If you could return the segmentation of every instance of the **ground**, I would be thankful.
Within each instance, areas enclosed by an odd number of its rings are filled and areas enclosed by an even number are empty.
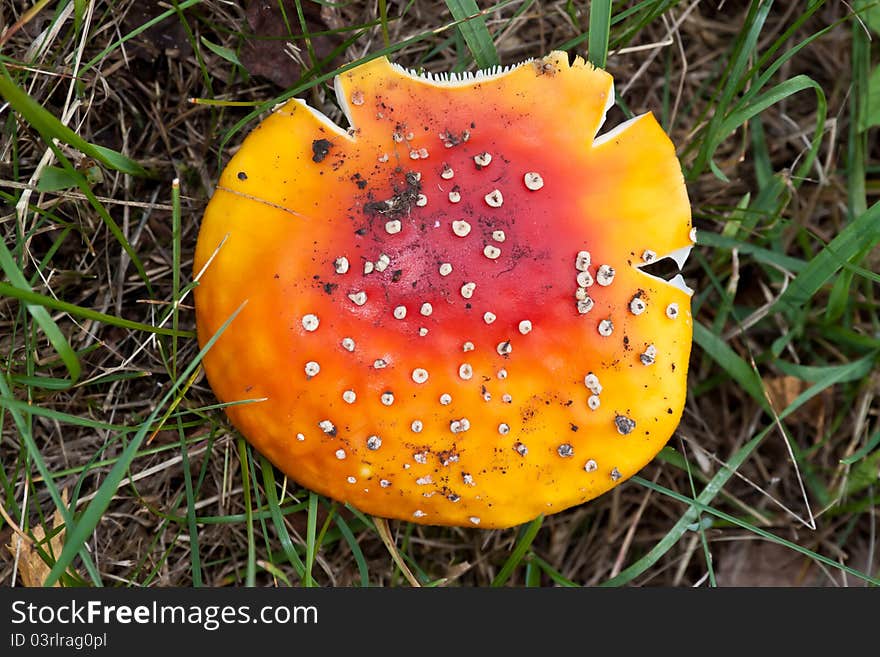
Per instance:
[[[478,2],[483,13],[471,17],[470,2],[302,3],[187,1],[170,10],[165,3],[116,1],[28,3],[15,0],[0,7],[0,131],[0,228],[5,236],[0,287],[0,418],[3,432],[0,444],[0,586],[21,586],[51,580],[142,586],[333,585],[561,586],[877,585],[876,503],[880,437],[878,191],[878,15],[870,3],[646,0],[613,3],[606,67],[615,77],[618,101],[606,125],[652,110],[675,144],[686,176],[699,243],[684,272],[694,295],[695,339],[684,418],[668,446],[639,476],[586,504],[511,530],[452,529],[393,522],[388,527],[288,482],[231,428],[194,359],[198,351],[191,303],[192,257],[201,215],[223,167],[249,130],[277,102],[294,94],[342,122],[330,85],[335,69],[380,51],[408,67],[430,71],[475,70],[475,59],[511,64],[558,49],[604,60],[602,2]]]

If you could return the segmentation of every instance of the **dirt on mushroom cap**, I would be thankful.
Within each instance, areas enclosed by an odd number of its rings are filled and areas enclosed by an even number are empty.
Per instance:
[[[229,407],[229,418],[260,451],[299,483],[375,515],[436,524],[503,528],[592,499],[637,472],[665,444],[678,422],[684,401],[691,326],[688,292],[638,270],[646,250],[662,256],[690,247],[690,210],[674,147],[650,114],[595,139],[613,92],[610,75],[554,52],[542,61],[468,79],[424,79],[378,58],[337,78],[337,94],[352,123],[352,131],[340,129],[298,100],[284,104],[254,130],[227,167],[205,215],[196,254],[196,271],[213,257],[195,292],[199,338],[204,344],[245,299],[248,303],[204,359],[209,382],[221,401],[266,398],[261,402]],[[589,283],[588,288],[578,284],[584,251],[589,252]]]

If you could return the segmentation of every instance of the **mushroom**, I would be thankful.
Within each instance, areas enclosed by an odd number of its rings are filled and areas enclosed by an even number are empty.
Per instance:
[[[198,338],[203,345],[247,302],[204,357],[206,376],[220,401],[259,400],[225,407],[231,421],[253,445],[299,484],[376,516],[429,524],[489,528],[508,527],[580,504],[620,484],[650,461],[675,431],[684,404],[691,337],[690,292],[679,276],[668,282],[639,268],[666,256],[682,264],[692,243],[689,201],[673,144],[650,113],[596,137],[614,95],[609,74],[561,51],[540,60],[478,74],[418,75],[379,57],[336,77],[337,98],[351,125],[344,130],[297,98],[278,107],[249,135],[227,166],[203,217],[193,268],[204,272],[195,291]]]

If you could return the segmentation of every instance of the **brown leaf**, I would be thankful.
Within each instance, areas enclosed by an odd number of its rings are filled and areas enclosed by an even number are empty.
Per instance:
[[[246,41],[239,59],[251,75],[263,77],[284,88],[290,88],[298,83],[304,71],[312,66],[305,40],[302,36],[294,0],[283,0],[284,13],[282,13],[278,0],[251,0],[247,6],[246,13],[248,24],[254,33]],[[328,12],[329,8],[313,2],[301,3],[306,25],[309,34],[327,31],[334,22]],[[321,60],[326,59],[342,41],[337,35],[318,35],[310,38],[317,57]],[[328,70],[332,69],[333,65],[329,65]]]
[[[811,399],[788,417],[785,421],[804,425],[813,429],[817,440],[821,437],[824,430],[825,421],[831,404],[832,394],[831,389],[827,389]],[[793,376],[770,376],[763,379],[766,388],[772,405],[777,413],[781,413],[786,408],[801,394],[810,387],[809,383]]]
[[[192,54],[192,48],[185,29],[179,16],[172,15],[140,33],[127,44],[127,53],[148,62],[154,62],[162,55],[184,58]],[[123,19],[123,30],[129,32],[140,27],[168,9],[166,4],[157,0],[142,0],[139,2],[133,3]]]
[[[26,587],[43,587],[43,583],[51,570],[51,566],[44,561],[37,548],[38,544],[42,551],[54,557],[60,555],[64,545],[65,529],[63,529],[64,521],[60,511],[56,509],[52,521],[53,530],[63,527],[46,542],[46,536],[43,526],[39,525],[33,528],[32,532],[33,538],[19,531],[15,539],[6,548],[14,556],[18,555],[18,568],[22,584]],[[63,494],[63,501],[67,502],[66,489]],[[60,581],[56,581],[53,587],[61,587]]]

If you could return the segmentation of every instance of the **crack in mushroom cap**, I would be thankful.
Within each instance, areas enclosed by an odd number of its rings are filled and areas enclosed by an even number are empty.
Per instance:
[[[541,60],[475,75],[419,76],[380,58],[343,73],[335,80],[338,99],[351,125],[339,127],[298,99],[283,104],[253,130],[227,166],[203,218],[193,269],[203,272],[195,296],[198,336],[202,346],[242,307],[203,359],[209,381],[220,401],[263,400],[225,408],[230,419],[256,448],[301,485],[379,516],[432,524],[505,528],[591,500],[636,473],[665,444],[678,423],[684,402],[691,331],[689,290],[638,270],[647,251],[661,258],[691,247],[690,207],[674,147],[651,114],[640,116],[596,137],[614,93],[609,74],[556,51]],[[591,312],[579,314],[576,296],[580,252],[589,252],[591,277],[605,264],[616,272],[610,284],[590,286]],[[583,378],[592,371],[602,380],[601,403],[592,410]],[[472,228],[464,238],[453,232],[452,221],[466,221]],[[614,332],[605,338],[596,329],[600,320],[612,319]],[[623,436],[614,420],[631,417],[635,428]],[[470,419],[467,432],[450,432],[450,422]],[[492,207],[484,199],[498,189],[504,206]],[[652,344],[654,365],[645,368],[640,359]],[[629,302],[638,295],[645,311],[633,315]],[[497,259],[484,256],[486,244],[501,248]],[[459,292],[468,281],[477,283],[470,299]],[[571,446],[575,459],[559,456],[561,443]],[[321,374],[309,377],[303,368],[317,362]],[[316,428],[323,419],[334,423],[332,434]],[[534,324],[526,335],[518,329],[524,316]],[[368,448],[370,436],[381,436],[381,450]],[[490,153],[490,165],[480,167],[473,158]],[[398,305],[410,309],[402,320],[391,314]],[[539,174],[542,185],[526,184],[526,174]],[[415,369],[430,374],[421,384],[412,379]],[[465,357],[473,376],[459,376]],[[679,309],[674,321],[665,312],[673,303]],[[427,302],[433,310],[428,317],[418,311]],[[393,394],[393,405],[380,402],[385,393]],[[513,446],[529,445],[523,456]],[[448,200],[454,186],[459,202]]]

